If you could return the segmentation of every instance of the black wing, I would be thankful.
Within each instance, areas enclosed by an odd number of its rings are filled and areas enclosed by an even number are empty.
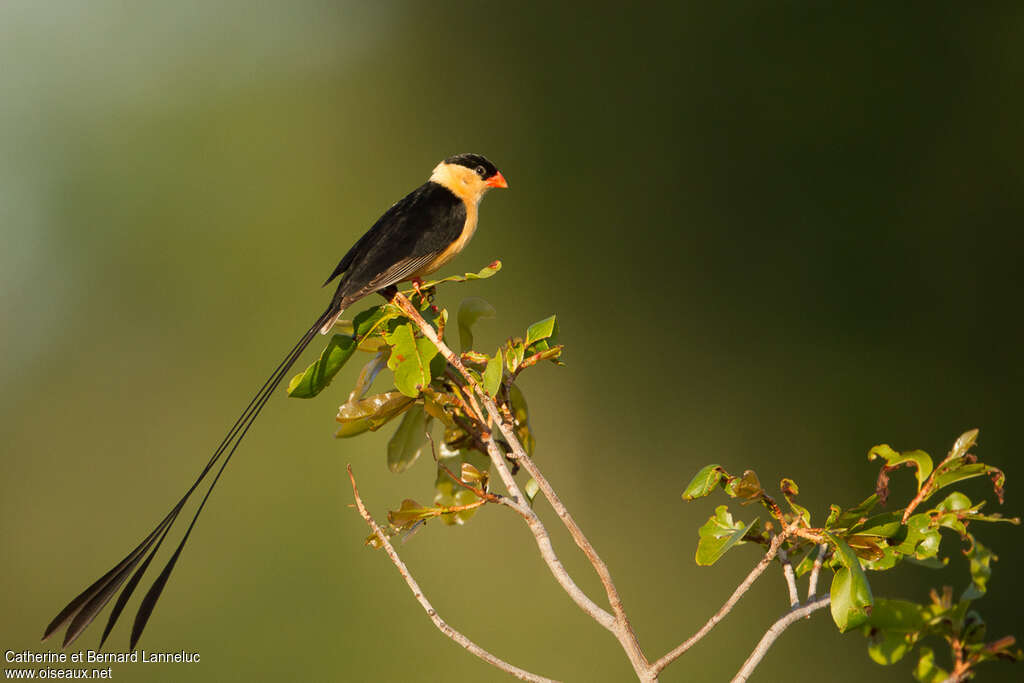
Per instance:
[[[429,181],[395,204],[364,234],[341,260],[328,282],[343,274],[333,300],[333,305],[345,308],[355,301],[369,294],[401,281],[422,268],[439,255],[460,236],[465,225],[467,214],[464,202],[446,188]]]

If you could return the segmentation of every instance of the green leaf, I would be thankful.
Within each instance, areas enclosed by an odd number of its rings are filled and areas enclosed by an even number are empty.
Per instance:
[[[951,450],[947,456],[947,459],[962,458],[966,456],[971,448],[976,444],[979,430],[975,428],[967,431],[960,435],[954,444]]]
[[[743,543],[743,537],[747,531],[748,527],[756,523],[757,518],[748,525],[734,521],[725,504],[717,507],[715,513],[699,530],[699,541],[696,553],[696,561],[698,565],[708,566],[713,564],[732,547]]]
[[[976,444],[978,430],[974,429],[964,433],[957,440],[946,458],[936,469],[933,475],[928,494],[929,496],[937,490],[960,481],[983,475],[989,476],[992,481],[995,492],[1000,502],[1003,502],[1005,479],[1005,474],[998,468],[986,465],[977,461],[968,451]]]
[[[451,276],[441,279],[424,282],[420,285],[420,289],[423,290],[437,286],[438,284],[450,282],[463,282],[473,280],[487,279],[494,275],[501,269],[502,265],[500,260],[496,260],[476,273],[466,273],[461,276]]]
[[[546,350],[552,346],[558,334],[558,324],[555,314],[547,318],[537,322],[529,326],[526,333],[525,346],[529,347],[541,341],[547,342],[531,350],[533,352]]]
[[[933,463],[931,457],[923,451],[916,450],[898,453],[885,443],[870,449],[868,456],[869,460],[880,458],[885,459],[887,467],[894,468],[906,464],[912,465],[916,470],[919,491],[933,470]]]
[[[516,338],[508,340],[504,353],[507,367],[510,373],[515,373],[524,359],[525,347],[521,339]]]
[[[921,605],[910,601],[894,599],[878,598],[875,602],[871,615],[865,624],[865,628],[881,629],[903,633],[914,633],[923,630],[926,626],[926,622]]]
[[[487,354],[472,350],[467,351],[463,351],[461,357],[464,363],[468,365],[473,365],[482,367],[486,365],[490,358]]]
[[[439,449],[434,501],[436,505],[446,506],[468,505],[479,500],[475,494],[453,481],[451,477],[441,466],[445,467],[457,477],[462,473],[464,463],[471,465],[483,476],[489,476],[491,461],[486,455],[467,449],[455,449],[443,442]],[[476,513],[477,508],[441,515],[441,520],[448,525],[462,525]]]
[[[840,513],[833,512],[829,517],[832,523],[825,525],[831,528],[839,529],[848,528],[858,524],[862,521],[867,518],[870,513],[879,503],[879,498],[877,494],[873,494],[854,507]]]
[[[357,342],[349,336],[334,334],[318,360],[311,364],[304,372],[293,377],[289,383],[287,392],[290,396],[296,398],[312,398],[326,388],[356,350]]]
[[[850,530],[858,535],[865,536],[874,536],[888,538],[895,536],[902,530],[902,511],[877,514],[854,526]]]
[[[472,326],[482,319],[492,319],[496,317],[496,311],[492,305],[482,298],[476,297],[471,297],[462,301],[458,310],[457,319],[461,351],[465,352],[472,349],[473,341]]]
[[[440,512],[434,507],[425,507],[421,505],[414,500],[406,499],[402,502],[399,511],[388,511],[388,520],[394,526],[400,529],[405,529],[410,528],[420,521],[438,516]]]
[[[831,588],[831,610],[833,619],[840,631],[845,632],[864,623],[869,617],[873,602],[870,586],[856,554],[846,542],[829,532],[824,532],[824,535],[834,550],[834,556],[843,566],[836,571]]]
[[[910,649],[911,645],[905,634],[889,631],[879,631],[869,636],[868,652],[871,659],[881,665],[891,665],[901,660]]]
[[[832,617],[840,632],[845,632],[862,624],[867,618],[871,602],[870,589],[863,574],[859,575],[844,567],[836,570],[831,587],[831,601],[830,605]]]
[[[339,438],[351,437],[366,431],[375,431],[392,419],[406,410],[413,404],[413,400],[398,391],[390,391],[361,399],[348,401],[340,406],[336,420],[343,425],[336,431],[335,436]]]
[[[813,566],[818,554],[818,545],[810,545],[807,550],[801,561],[794,566],[794,569],[797,577],[800,577],[812,570]]]
[[[385,323],[401,316],[401,310],[391,304],[384,304],[360,312],[352,321],[353,336],[360,340],[372,335],[381,335],[385,327]]]
[[[720,484],[722,480],[728,476],[727,472],[720,466],[716,464],[710,464],[698,471],[684,490],[682,494],[682,499],[689,501],[704,497],[713,492]]]
[[[920,683],[942,683],[949,678],[949,673],[936,665],[933,651],[930,647],[922,646],[919,649],[919,659],[913,673],[914,679]]]
[[[863,566],[865,561],[872,562],[876,562],[883,559],[885,553],[876,538],[872,537],[852,534],[846,536],[845,540],[861,561]]]
[[[746,470],[741,477],[730,478],[724,486],[724,490],[729,497],[749,500],[754,500],[763,497],[764,491],[754,470]]]
[[[972,582],[963,593],[962,600],[969,601],[982,597],[987,591],[987,584],[992,574],[991,563],[999,559],[990,549],[983,545],[972,535],[967,535],[972,545],[965,553],[969,561],[969,565]]]
[[[912,556],[919,560],[935,557],[938,551],[941,539],[938,529],[931,527],[931,516],[926,513],[921,513],[910,516],[905,526],[906,535],[895,549],[902,554]]]
[[[488,478],[488,474],[484,473],[468,462],[464,462],[461,468],[460,477],[463,482],[470,484],[475,484],[479,486],[486,486]]]
[[[349,395],[348,401],[354,401],[363,398],[373,383],[379,372],[387,366],[387,361],[390,351],[389,347],[384,346],[371,360],[367,362],[361,370],[353,387]]]
[[[385,336],[385,340],[392,349],[387,366],[394,371],[395,385],[397,389],[407,396],[414,398],[418,397],[422,387],[427,386],[431,380],[430,363],[438,352],[432,342],[424,337],[416,338],[411,322],[405,322],[396,326],[394,330]]]
[[[426,426],[426,415],[422,405],[414,405],[404,413],[403,418],[388,444],[387,449],[387,462],[389,470],[394,473],[400,473],[410,468],[420,456],[427,445]]]
[[[482,384],[485,391],[492,397],[496,395],[501,385],[503,377],[503,364],[501,350],[499,349],[493,357],[489,359],[482,376]]]
[[[939,468],[933,481],[935,491],[957,482],[984,475],[989,475],[993,482],[994,488],[1001,503],[1003,499],[1003,491],[1005,484],[1005,475],[1000,469],[981,463],[967,463],[962,460],[956,460],[947,465]]]
[[[862,564],[865,570],[876,571],[885,571],[893,568],[900,562],[907,558],[883,543],[878,549],[879,555],[868,559],[861,555]]]
[[[529,421],[529,412],[525,397],[518,385],[513,383],[510,387],[509,395],[512,413],[516,424],[515,432],[528,456],[532,457],[535,449],[535,438],[532,432]]]
[[[906,556],[904,559],[909,563],[931,569],[943,569],[948,563],[948,558],[939,559],[934,557],[922,559],[919,559],[913,556]]]
[[[799,494],[799,490],[797,485],[792,479],[784,478],[780,484],[780,488],[790,507],[797,516],[803,519],[804,523],[809,527],[811,519],[809,511],[804,507],[795,502],[795,496]]]
[[[532,506],[534,500],[539,490],[539,484],[534,478],[530,478],[523,487],[523,492]]]

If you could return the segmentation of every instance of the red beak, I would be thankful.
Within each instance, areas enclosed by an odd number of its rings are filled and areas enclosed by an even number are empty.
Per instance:
[[[508,184],[505,178],[500,172],[496,172],[495,174],[486,180],[484,184],[489,187],[496,188],[508,188]]]

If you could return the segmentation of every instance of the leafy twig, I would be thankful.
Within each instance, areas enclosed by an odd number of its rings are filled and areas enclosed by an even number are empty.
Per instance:
[[[607,567],[545,478],[526,453],[512,426],[505,421],[493,400],[479,385],[455,353],[438,337],[435,331],[422,317],[419,312],[400,291],[393,300],[410,319],[417,324],[424,335],[431,341],[452,367],[458,371],[478,396],[490,418],[496,424],[512,450],[512,457],[521,463],[535,481],[578,545],[591,562],[604,587],[615,616],[611,630],[622,645],[635,670],[642,680],[650,680],[650,666],[640,647]],[[525,500],[510,473],[505,465],[504,455],[490,439],[488,449],[492,459],[510,493],[520,502]],[[544,529],[539,519],[531,512],[534,521],[526,519],[533,532],[535,524]],[[580,600],[574,597],[578,604],[583,607]]]

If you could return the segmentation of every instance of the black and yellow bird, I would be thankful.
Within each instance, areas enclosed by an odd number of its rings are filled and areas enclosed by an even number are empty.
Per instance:
[[[286,355],[243,412],[185,494],[147,537],[125,558],[75,598],[47,626],[43,640],[70,622],[63,641],[64,647],[80,635],[127,580],[110,615],[100,642],[101,647],[186,503],[218,462],[222,461],[176,549],[140,604],[131,633],[130,647],[134,649],[160,595],[212,491],[236,449],[269,398],[318,331],[326,335],[348,306],[377,291],[391,298],[398,282],[414,281],[442,267],[464,248],[477,228],[479,204],[487,189],[508,187],[505,178],[489,160],[479,154],[460,154],[446,159],[435,167],[429,180],[389,208],[343,257],[324,285],[341,278],[330,304]]]

